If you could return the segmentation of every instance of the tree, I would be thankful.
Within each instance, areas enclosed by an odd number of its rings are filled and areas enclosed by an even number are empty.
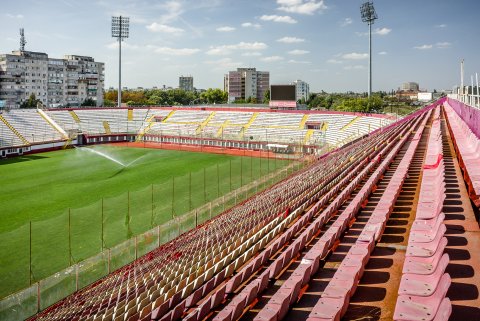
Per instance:
[[[265,104],[269,104],[270,100],[270,91],[271,90],[267,89],[264,94],[264,96],[263,103]]]
[[[90,97],[86,99],[85,99],[83,103],[82,102],[81,106],[96,106],[96,101],[95,101]]]
[[[215,103],[226,103],[228,98],[228,93],[217,88],[215,89],[209,88],[209,89],[201,94],[200,97],[203,101],[210,104]]]
[[[32,93],[27,100],[23,102],[20,106],[20,108],[36,108],[38,103],[41,102],[38,98],[37,100],[35,94]]]
[[[103,106],[106,107],[111,107],[115,106],[115,102],[111,100],[107,99],[104,99]]]

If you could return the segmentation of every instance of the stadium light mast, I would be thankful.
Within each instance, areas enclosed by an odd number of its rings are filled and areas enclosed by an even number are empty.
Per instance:
[[[373,6],[373,2],[369,1],[363,3],[360,9],[362,21],[367,23],[369,26],[369,63],[368,86],[368,97],[371,98],[372,84],[372,27],[371,27],[374,22],[378,17]]]
[[[119,78],[118,99],[118,107],[121,107],[121,50],[121,42],[125,39],[129,37],[129,17],[117,16],[119,17],[112,17],[112,24],[111,29],[112,33],[112,37],[118,39],[119,49]]]

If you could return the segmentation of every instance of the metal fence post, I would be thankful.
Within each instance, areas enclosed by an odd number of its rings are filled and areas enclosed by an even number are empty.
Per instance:
[[[154,226],[154,188],[152,183],[151,185],[151,228],[155,227]]]
[[[29,283],[31,286],[32,282],[32,221],[30,221],[29,224]]]
[[[69,253],[69,264],[71,267],[72,263],[72,258],[71,241],[71,210],[69,207],[68,214],[68,235]]]

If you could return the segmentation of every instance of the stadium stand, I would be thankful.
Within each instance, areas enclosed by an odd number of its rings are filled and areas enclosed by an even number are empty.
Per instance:
[[[478,170],[480,141],[447,102],[440,101],[391,124],[380,118],[357,115],[208,111],[188,112],[184,110],[156,109],[123,110],[117,113],[112,110],[75,110],[78,120],[66,111],[48,111],[49,115],[65,128],[104,135],[108,124],[111,132],[129,132],[128,121],[139,125],[134,132],[146,138],[158,135],[223,137],[231,140],[242,136],[261,141],[272,135],[281,143],[297,138],[301,142],[326,140],[332,146],[350,141],[351,143],[318,158],[314,163],[273,186],[81,290],[34,316],[32,320],[245,320],[358,320],[358,298],[366,295],[360,289],[371,277],[368,273],[380,249],[384,249],[399,202],[405,204],[405,195],[415,195],[409,206],[408,226],[403,233],[405,248],[398,246],[400,258],[388,270],[394,285],[386,288],[384,299],[379,299],[384,320],[440,320],[459,319],[463,311],[455,307],[455,301],[464,303],[468,294],[452,292],[457,276],[451,261],[452,246],[473,250],[476,244],[451,244],[452,219],[445,210],[449,195],[462,196],[462,190],[450,192],[446,185],[466,179],[468,195],[478,207],[480,194]],[[454,174],[454,157],[449,150],[452,141],[464,177]],[[480,314],[476,296],[470,302],[473,319]],[[308,122],[322,124],[318,130],[304,128]],[[471,223],[454,220],[457,229]],[[477,275],[469,281],[478,288],[480,281]],[[478,231],[478,225],[468,225],[469,231]],[[11,130],[5,123],[0,122],[1,130]],[[16,136],[9,135],[4,141],[14,140]]]
[[[38,315],[37,320],[55,319],[67,315],[80,319],[149,320],[202,320],[206,317],[216,320],[237,320],[249,310],[249,306],[296,260],[308,244],[311,248],[302,254],[301,262],[291,275],[253,318],[257,320],[280,320],[284,318],[312,276],[320,267],[320,261],[332,251],[388,166],[411,136],[418,141],[431,111],[424,111],[403,120],[397,126],[392,126],[348,147],[329,154],[311,166],[186,234],[165,245]],[[312,320],[337,319],[345,312],[371,251],[381,234],[390,209],[388,205],[393,203],[416,147],[414,142],[409,148],[401,167],[383,201],[350,250],[322,295],[311,315]],[[187,122],[193,121],[179,113],[180,117],[170,118]],[[298,129],[302,116],[294,122]],[[200,116],[205,120],[210,114]],[[343,207],[348,199],[348,207]]]
[[[267,143],[301,146],[311,146],[324,152],[326,146],[332,149],[354,140],[391,122],[392,119],[372,116],[356,116],[348,114],[330,113],[278,112],[253,112],[242,110],[227,111],[214,109],[205,110],[180,108],[176,109],[162,108],[84,108],[61,110],[57,109],[47,110],[16,110],[4,113],[1,119],[3,129],[6,125],[0,148],[34,145],[38,145],[33,150],[37,151],[42,149],[40,145],[46,142],[69,142],[80,134],[90,137],[86,142],[93,143],[130,140],[129,136],[135,135],[138,141],[192,144],[191,138],[207,138],[229,140],[232,146],[243,146],[242,142],[262,142],[263,149]],[[323,124],[322,128],[305,128],[310,120]]]

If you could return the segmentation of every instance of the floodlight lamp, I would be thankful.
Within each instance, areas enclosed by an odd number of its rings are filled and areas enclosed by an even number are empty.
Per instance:
[[[363,22],[367,22],[369,24],[373,24],[374,22],[374,20],[378,19],[378,17],[375,11],[373,4],[374,3],[369,1],[364,3],[363,3],[360,9],[362,20]]]

